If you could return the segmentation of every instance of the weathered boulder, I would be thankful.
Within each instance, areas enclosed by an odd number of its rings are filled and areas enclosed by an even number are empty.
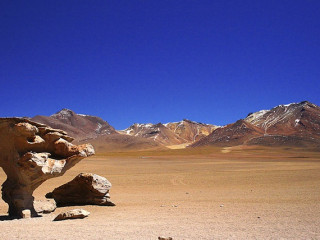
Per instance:
[[[107,179],[98,175],[90,173],[82,173],[77,176],[71,181],[59,187],[54,189],[53,192],[46,194],[46,198],[53,198],[56,202],[58,206],[86,205],[87,204],[93,205],[114,206],[115,204],[110,201],[109,191],[112,185]]]
[[[89,216],[90,214],[91,213],[87,211],[82,209],[75,209],[65,212],[61,213],[57,216],[55,218],[53,221],[58,221],[70,219],[82,219]]]
[[[94,148],[89,144],[77,146],[70,143],[73,139],[67,135],[64,131],[50,128],[45,125],[33,122],[23,118],[0,118],[0,164],[7,176],[7,180],[2,184],[2,198],[9,206],[9,216],[23,217],[23,210],[30,210],[32,216],[38,216],[34,208],[33,203],[34,199],[32,195],[35,189],[48,179],[62,175],[70,168],[84,158],[94,154]]]
[[[37,200],[35,201],[34,202],[34,207],[37,213],[45,213],[45,214],[49,213],[54,212],[57,207],[55,201],[53,200]]]

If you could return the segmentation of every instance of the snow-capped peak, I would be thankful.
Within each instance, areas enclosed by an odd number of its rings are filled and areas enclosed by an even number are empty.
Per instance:
[[[153,124],[152,123],[142,124],[136,123],[132,126],[139,128],[149,128],[153,126]]]
[[[288,107],[292,105],[296,105],[300,103],[290,103],[288,104],[282,104],[275,107],[273,108],[282,107]]]

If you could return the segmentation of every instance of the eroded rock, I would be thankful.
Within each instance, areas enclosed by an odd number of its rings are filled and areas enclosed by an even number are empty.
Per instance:
[[[91,213],[87,211],[82,209],[75,209],[65,212],[61,213],[52,221],[58,221],[70,219],[82,219],[89,216],[90,214]]]
[[[46,197],[49,198],[53,198],[56,202],[58,206],[86,205],[87,204],[95,205],[114,206],[115,204],[110,201],[109,191],[112,185],[107,179],[98,175],[90,173],[82,173],[77,176],[71,181],[53,190],[53,192],[47,194]]]
[[[23,217],[22,211],[26,209],[30,210],[32,216],[38,216],[34,208],[33,203],[34,199],[32,195],[35,189],[48,179],[62,175],[77,163],[84,158],[94,154],[94,150],[91,144],[87,144],[76,146],[71,143],[72,138],[68,137],[64,131],[53,129],[41,124],[33,122],[23,118],[0,118],[0,164],[7,176],[7,180],[2,184],[2,198],[9,206],[9,216]]]

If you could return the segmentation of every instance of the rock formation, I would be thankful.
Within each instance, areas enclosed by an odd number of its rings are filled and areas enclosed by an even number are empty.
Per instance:
[[[89,144],[77,146],[71,144],[72,138],[67,135],[64,131],[51,128],[41,124],[33,122],[23,118],[0,118],[0,164],[7,176],[7,180],[2,184],[2,198],[9,206],[9,215],[12,216],[22,217],[23,210],[30,210],[32,216],[36,216],[37,214],[34,208],[33,203],[34,199],[32,195],[35,189],[48,179],[62,175],[70,168],[84,158],[94,154],[94,148]]]
[[[56,218],[52,221],[58,221],[70,219],[82,219],[89,216],[90,214],[91,213],[87,211],[82,209],[74,209],[69,211],[61,213],[55,217]]]
[[[90,173],[82,173],[77,176],[71,181],[53,190],[53,192],[47,194],[46,197],[49,198],[54,198],[58,206],[84,205],[89,204],[95,205],[112,206],[116,205],[110,201],[109,191],[112,185],[107,179],[98,175]]]

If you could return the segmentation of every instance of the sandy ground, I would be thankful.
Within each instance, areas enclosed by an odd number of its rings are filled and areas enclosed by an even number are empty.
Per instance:
[[[219,153],[192,155],[140,156],[97,156],[84,160],[68,172],[62,177],[50,180],[42,185],[33,195],[38,199],[44,199],[44,194],[56,187],[70,180],[80,172],[92,172],[108,178],[112,182],[111,199],[118,205],[114,207],[84,206],[80,207],[92,213],[87,219],[52,222],[53,217],[64,210],[78,207],[58,208],[55,212],[39,218],[15,220],[7,220],[6,216],[7,206],[1,199],[0,204],[0,239],[140,239],[155,239],[159,236],[171,236],[174,240],[185,239],[320,239],[320,159],[319,154],[309,155],[302,153],[259,153],[253,152],[237,153],[229,152],[224,154]],[[4,173],[0,172],[0,180],[5,181]]]
[[[170,149],[185,149],[188,145],[189,147],[190,143],[183,143],[185,144],[180,144],[176,145],[166,146]]]

